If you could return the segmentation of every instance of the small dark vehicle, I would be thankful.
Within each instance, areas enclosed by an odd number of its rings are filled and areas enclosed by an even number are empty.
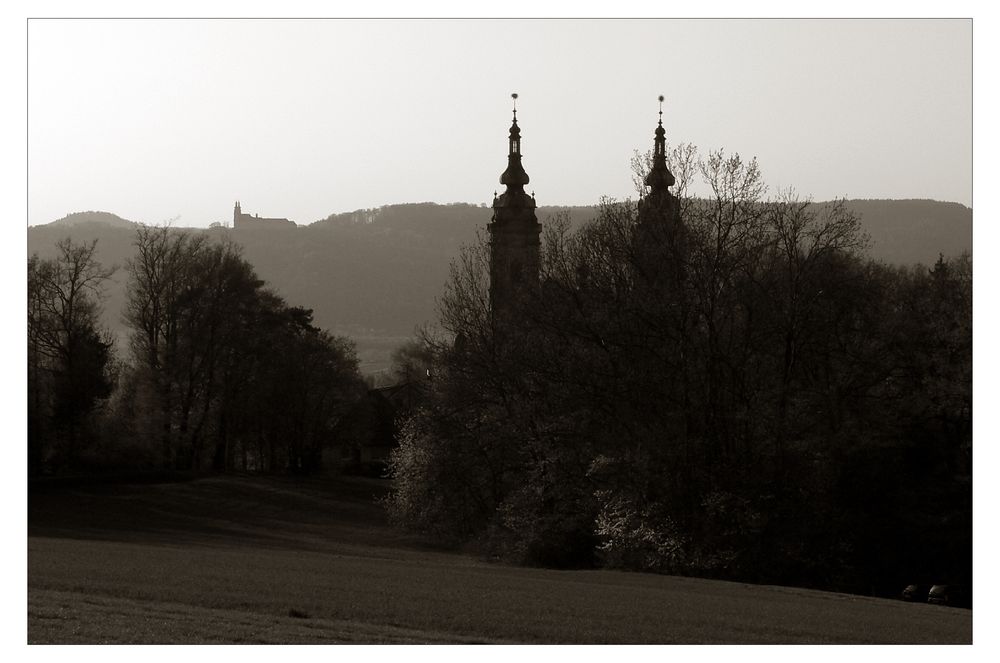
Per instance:
[[[971,597],[964,587],[960,585],[941,584],[932,586],[928,593],[927,602],[933,604],[960,607],[971,607]]]
[[[903,590],[900,597],[903,601],[912,602],[918,602],[922,603],[927,602],[930,588],[930,586],[925,584],[910,584]]]

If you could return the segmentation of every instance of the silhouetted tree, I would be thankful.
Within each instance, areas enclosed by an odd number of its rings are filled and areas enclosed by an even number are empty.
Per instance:
[[[56,244],[59,252],[55,259],[44,260],[32,255],[28,262],[28,314],[29,472],[37,475],[45,466],[78,464],[82,447],[92,441],[91,417],[98,403],[109,395],[112,385],[112,342],[108,333],[99,327],[100,299],[105,282],[115,270],[103,268],[96,258],[96,241],[88,244],[76,244],[67,239]]]
[[[329,335],[312,325],[312,311],[287,305],[281,298],[265,289],[234,243],[212,243],[204,237],[165,228],[139,227],[136,236],[136,257],[130,261],[126,320],[133,330],[132,345],[137,362],[135,398],[141,400],[138,428],[158,432],[163,463],[170,468],[199,469],[309,472],[320,468],[322,447],[328,445],[338,416],[361,388],[353,348],[346,340]]]
[[[363,392],[363,384],[357,372],[357,361],[352,345],[344,339],[332,336],[313,326],[311,311],[286,305],[280,298],[270,293],[262,293],[252,314],[246,321],[248,327],[228,366],[226,407],[219,411],[227,420],[227,437],[232,466],[247,470],[304,473],[320,469],[322,448],[331,444],[338,421]]]

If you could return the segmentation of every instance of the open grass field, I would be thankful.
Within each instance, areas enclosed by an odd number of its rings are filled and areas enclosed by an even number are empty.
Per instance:
[[[309,479],[227,477],[157,483],[53,483],[33,486],[29,496],[28,580],[28,643],[940,643],[972,643],[972,612],[965,610],[798,589],[608,571],[559,571],[510,567],[435,549],[433,543],[393,531],[374,499],[386,490],[382,481],[357,478]]]

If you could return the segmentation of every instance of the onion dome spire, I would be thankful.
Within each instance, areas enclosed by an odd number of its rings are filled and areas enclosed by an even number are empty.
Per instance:
[[[665,97],[661,94],[658,98],[660,104],[659,109],[659,121],[655,132],[653,162],[653,167],[643,182],[651,188],[651,193],[663,190],[664,191],[675,183],[675,178],[667,167],[665,157],[665,131],[662,124],[662,105]]]
[[[521,146],[520,129],[517,123],[516,108],[517,92],[511,95],[513,102],[513,119],[509,134],[509,149],[507,169],[503,172],[499,182],[507,187],[506,196],[515,191],[523,193],[523,186],[529,182],[529,178],[521,163]]]

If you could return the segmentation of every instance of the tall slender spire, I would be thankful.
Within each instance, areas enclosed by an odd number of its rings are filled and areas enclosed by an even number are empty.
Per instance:
[[[507,190],[501,198],[510,197],[512,203],[520,199],[519,193],[523,195],[523,187],[529,182],[529,178],[521,163],[521,146],[520,129],[517,123],[516,108],[517,92],[511,95],[513,102],[513,119],[509,134],[509,149],[507,169],[503,172],[500,178],[500,183],[506,186]]]
[[[654,132],[654,146],[651,169],[644,179],[644,184],[649,187],[648,193],[640,198],[637,210],[639,225],[646,230],[638,235],[643,245],[654,246],[665,242],[674,243],[683,233],[679,202],[669,189],[675,182],[675,178],[666,165],[665,132],[662,121],[662,107],[664,98],[661,94],[658,98],[659,104],[658,122]],[[660,234],[665,231],[666,235]]]
[[[666,164],[665,155],[665,131],[662,124],[662,105],[665,97],[661,94],[658,98],[660,104],[659,109],[659,121],[655,133],[652,169],[643,182],[651,188],[651,194],[666,190],[675,183],[675,179]]]

